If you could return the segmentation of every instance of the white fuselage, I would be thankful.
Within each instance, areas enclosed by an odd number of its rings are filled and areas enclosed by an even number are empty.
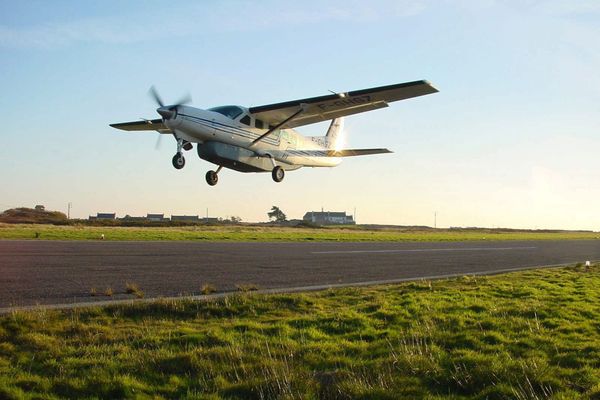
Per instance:
[[[256,121],[244,108],[238,107],[243,112],[233,118],[215,111],[198,109],[193,107],[179,105],[175,117],[165,121],[166,125],[175,132],[178,137],[189,142],[198,143],[199,150],[198,154],[202,157],[200,147],[211,142],[221,143],[250,151],[253,157],[258,159],[267,158],[284,165],[287,170],[297,169],[304,166],[317,167],[332,167],[338,165],[341,161],[340,157],[310,155],[306,150],[331,150],[324,137],[306,137],[291,129],[278,129],[253,145],[253,141],[268,131],[269,126],[256,127],[264,124],[260,121]],[[268,167],[264,167],[259,163],[257,168],[267,171],[272,169],[272,165],[267,162]]]

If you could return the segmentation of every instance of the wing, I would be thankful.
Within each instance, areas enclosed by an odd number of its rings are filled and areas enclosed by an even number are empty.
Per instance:
[[[439,92],[427,80],[416,81],[367,89],[296,100],[281,103],[252,107],[248,111],[256,117],[274,127],[297,113],[297,115],[280,127],[291,127],[296,127],[333,119],[338,117],[345,116],[386,107],[391,102]]]
[[[110,124],[111,127],[127,131],[158,131],[161,133],[171,133],[170,129],[164,125],[162,119],[156,119],[152,120],[145,120],[129,122]]]
[[[333,150],[335,149],[327,150],[293,150],[283,151],[280,153],[288,153],[292,155],[297,155],[313,157],[346,157],[368,155],[389,153],[393,152],[389,150],[384,148],[374,148],[370,149],[355,149]]]

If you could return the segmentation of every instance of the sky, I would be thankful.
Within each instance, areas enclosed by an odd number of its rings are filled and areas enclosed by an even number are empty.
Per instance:
[[[66,212],[68,202],[72,203],[71,217],[83,218],[101,211],[138,216],[153,213],[227,216],[238,216],[248,222],[266,221],[271,205],[277,205],[291,218],[301,218],[307,210],[355,211],[358,223],[413,225],[432,225],[437,211],[437,227],[464,226],[527,228],[600,229],[600,1],[509,0],[273,1],[20,1],[0,1],[0,114],[2,121],[0,156],[0,209],[44,204],[46,208]],[[441,92],[390,104],[388,108],[348,117],[345,123],[348,148],[387,147],[394,154],[348,158],[337,168],[291,170],[282,183],[274,183],[269,174],[245,174],[223,169],[217,187],[208,187],[203,174],[214,166],[187,151],[185,168],[177,171],[170,165],[177,143],[165,135],[156,150],[157,133],[129,133],[109,128],[110,123],[158,117],[147,90],[154,84],[168,104],[189,93],[199,109],[228,104],[252,106],[427,78]],[[325,122],[298,129],[306,135],[323,135],[328,126]]]

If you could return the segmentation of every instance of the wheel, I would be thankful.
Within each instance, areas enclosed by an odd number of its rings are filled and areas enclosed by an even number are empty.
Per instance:
[[[272,177],[275,182],[280,182],[284,179],[285,173],[285,171],[279,166],[277,166],[273,168],[272,173]]]
[[[217,184],[218,180],[218,176],[216,172],[211,170],[206,173],[206,181],[210,186],[214,186]]]
[[[175,154],[172,160],[172,165],[173,163],[174,168],[178,169],[182,169],[184,167],[185,163],[185,158],[180,153],[176,153],[178,154]]]

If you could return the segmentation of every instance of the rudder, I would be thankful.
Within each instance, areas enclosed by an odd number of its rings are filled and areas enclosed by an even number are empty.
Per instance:
[[[339,140],[342,140],[342,135],[344,124],[344,117],[340,117],[332,120],[325,137],[327,144],[327,148],[331,149],[335,149],[337,145]]]

